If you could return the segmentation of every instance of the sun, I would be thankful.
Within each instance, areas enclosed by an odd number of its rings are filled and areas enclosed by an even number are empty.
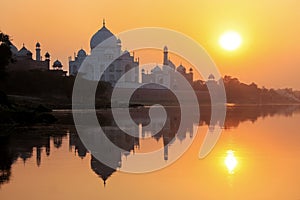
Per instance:
[[[239,48],[242,42],[242,38],[241,38],[240,34],[234,31],[227,31],[221,35],[219,39],[219,43],[223,49],[230,51],[233,51]]]

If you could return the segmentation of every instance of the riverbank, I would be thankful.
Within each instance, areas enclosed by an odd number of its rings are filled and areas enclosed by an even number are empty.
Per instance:
[[[1,92],[0,97],[0,124],[6,126],[25,125],[29,125],[39,123],[51,124],[57,121],[57,119],[51,114],[52,110],[39,102],[35,102],[35,103],[32,101],[33,97],[29,100],[24,101],[24,98],[20,98],[23,100],[21,101],[16,101],[6,95],[5,93]]]

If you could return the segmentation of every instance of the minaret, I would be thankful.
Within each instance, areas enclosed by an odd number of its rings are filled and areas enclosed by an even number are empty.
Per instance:
[[[168,65],[168,49],[166,45],[164,48],[164,56],[163,65]]]
[[[48,69],[49,71],[50,67],[50,54],[47,52],[46,51],[45,57],[45,61],[47,61]]]
[[[36,44],[36,61],[41,61],[41,53],[40,44],[38,41]]]

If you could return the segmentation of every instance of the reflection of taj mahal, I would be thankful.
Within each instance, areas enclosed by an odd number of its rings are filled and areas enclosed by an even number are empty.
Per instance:
[[[109,178],[110,176],[121,168],[124,163],[131,162],[126,158],[135,157],[135,151],[145,148],[141,143],[141,140],[146,141],[155,141],[159,144],[163,144],[158,148],[161,148],[161,162],[168,162],[174,152],[171,148],[176,141],[181,143],[185,140],[190,140],[194,137],[193,126],[195,122],[189,120],[184,131],[177,133],[179,126],[181,115],[178,107],[167,108],[168,117],[162,129],[156,134],[147,139],[152,134],[151,131],[156,129],[156,127],[161,127],[163,117],[158,117],[150,123],[148,116],[149,109],[143,109],[136,112],[132,112],[132,119],[143,127],[150,124],[149,130],[142,128],[140,130],[136,130],[131,126],[130,119],[122,118],[121,125],[122,123],[123,128],[136,135],[132,136],[122,131],[112,119],[112,114],[109,110],[103,113],[102,117],[109,121],[109,124],[104,125],[100,128],[104,131],[105,135],[99,134],[96,127],[86,127],[85,132],[87,138],[86,142],[92,145],[87,150],[76,132],[70,132],[69,148],[74,147],[75,153],[82,158],[86,156],[88,152],[92,153],[90,163],[91,169],[103,180],[104,186]],[[106,137],[119,148],[114,148],[105,141],[105,137]],[[97,155],[104,160],[108,161],[109,165],[101,161]]]

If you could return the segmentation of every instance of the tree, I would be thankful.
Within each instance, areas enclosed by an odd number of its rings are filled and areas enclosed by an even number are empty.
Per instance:
[[[11,40],[10,42],[9,36],[1,32],[0,33],[0,79],[1,79],[5,76],[6,66],[8,65],[12,58],[12,54],[10,49],[10,45],[12,45]]]

